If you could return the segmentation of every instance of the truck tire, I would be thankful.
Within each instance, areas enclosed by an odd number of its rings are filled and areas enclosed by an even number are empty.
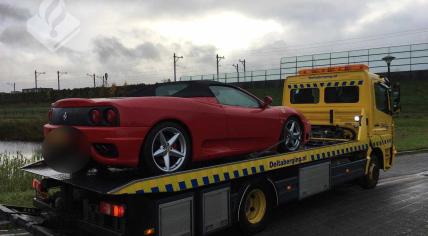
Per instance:
[[[272,203],[271,192],[267,186],[259,183],[251,184],[244,193],[240,204],[238,212],[239,218],[239,225],[240,229],[244,235],[252,235],[265,229],[270,220],[272,209]]]
[[[376,154],[372,154],[371,156],[368,173],[360,180],[360,186],[365,189],[372,189],[376,187],[379,179],[380,170],[379,159],[377,155]]]

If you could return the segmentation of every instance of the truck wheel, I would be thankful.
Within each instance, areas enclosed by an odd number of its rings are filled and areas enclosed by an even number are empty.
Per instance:
[[[303,133],[303,128],[300,123],[299,119],[295,117],[290,117],[285,123],[283,129],[281,137],[281,141],[283,141],[279,146],[279,148],[278,148],[280,152],[288,152],[295,151],[299,149],[302,143]]]
[[[374,154],[372,154],[367,175],[364,176],[360,181],[360,185],[365,189],[372,189],[376,187],[379,179],[380,170],[379,163],[379,158]]]
[[[190,137],[187,131],[179,124],[172,122],[164,122],[157,125],[147,134],[144,146],[142,160],[143,168],[147,170],[152,174],[162,174],[176,172],[185,169],[190,160],[191,154],[191,146]]]
[[[268,188],[260,184],[254,184],[249,187],[245,193],[240,204],[239,211],[239,225],[242,232],[246,235],[252,235],[263,230],[267,225],[269,221],[272,208],[272,202],[270,196],[270,192]]]

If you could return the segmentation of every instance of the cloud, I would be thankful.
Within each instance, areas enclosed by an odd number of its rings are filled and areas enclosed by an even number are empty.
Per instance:
[[[112,60],[149,60],[156,61],[160,59],[162,51],[164,51],[164,47],[162,45],[149,42],[145,42],[138,45],[136,47],[130,48],[127,47],[116,38],[112,37],[107,38],[103,37],[101,38],[97,38],[94,42],[94,51],[98,58],[100,62],[108,62]]]
[[[30,35],[28,33],[26,30],[25,26],[21,25],[14,25],[16,26],[6,28],[0,34],[0,42],[11,47],[13,47],[19,50],[31,50],[29,51],[44,49],[42,45],[38,42]]]
[[[28,19],[30,17],[30,13],[28,10],[28,9],[16,7],[13,6],[5,3],[0,3],[0,21],[11,20],[21,21],[24,20]]]
[[[340,1],[326,0],[315,1],[305,0],[289,0],[285,1],[269,0],[261,1],[243,0],[182,0],[125,0],[121,1],[109,0],[102,1],[72,0],[65,0],[66,10],[81,22],[81,32],[55,53],[50,52],[25,31],[26,20],[38,12],[40,1],[26,1],[4,0],[0,4],[0,72],[0,91],[10,91],[9,87],[4,84],[5,79],[19,81],[18,87],[31,87],[33,82],[33,74],[35,69],[48,72],[39,82],[44,86],[55,87],[55,70],[64,70],[70,73],[64,77],[63,87],[83,87],[92,85],[86,73],[102,74],[108,71],[111,81],[121,85],[124,81],[133,82],[153,82],[172,77],[173,65],[172,56],[174,52],[185,57],[177,63],[177,75],[214,74],[216,70],[215,54],[227,57],[220,64],[220,72],[230,72],[235,69],[230,65],[237,63],[239,59],[247,59],[247,70],[278,67],[280,57],[313,53],[423,42],[428,42],[427,17],[426,11],[428,4],[427,0],[363,0],[359,1],[349,0]]]

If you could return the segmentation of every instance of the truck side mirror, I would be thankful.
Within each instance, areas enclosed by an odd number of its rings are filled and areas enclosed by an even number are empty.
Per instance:
[[[391,102],[392,108],[392,112],[394,113],[398,113],[401,111],[400,94],[400,85],[397,81],[392,87]]]
[[[262,107],[263,109],[269,107],[267,106],[271,105],[273,100],[271,96],[266,96],[264,99],[264,101]]]

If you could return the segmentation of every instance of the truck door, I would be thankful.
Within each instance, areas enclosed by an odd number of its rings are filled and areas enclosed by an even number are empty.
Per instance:
[[[389,87],[384,84],[380,82],[375,82],[374,87],[375,103],[373,116],[373,134],[375,142],[374,146],[379,147],[382,151],[384,155],[384,167],[389,168],[392,163],[393,152],[392,145],[394,125],[392,117],[391,106],[389,97],[390,97]]]

